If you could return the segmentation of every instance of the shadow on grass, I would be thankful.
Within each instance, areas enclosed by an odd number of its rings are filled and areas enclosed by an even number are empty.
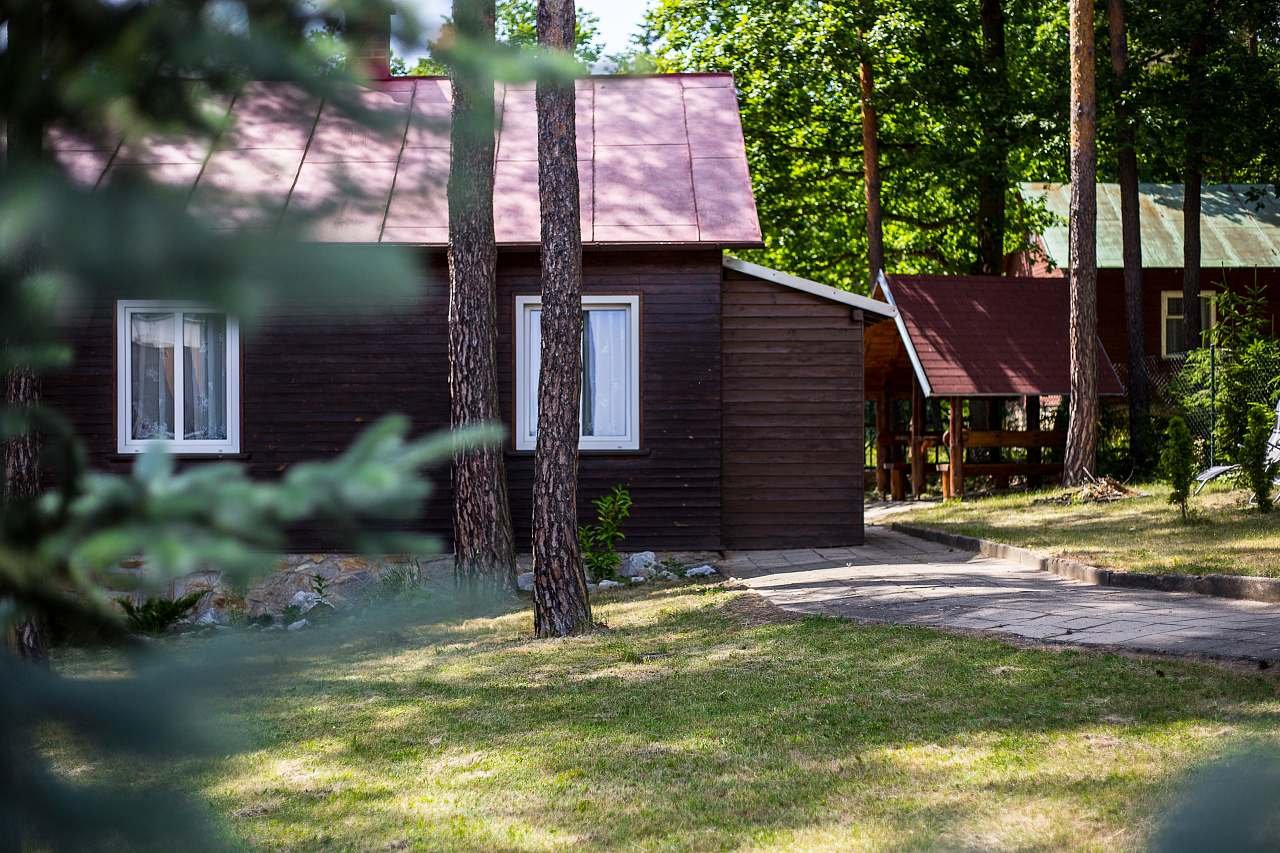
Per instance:
[[[327,651],[320,631],[295,666],[249,677],[214,707],[225,725],[239,727],[254,744],[251,754],[214,763],[187,763],[181,773],[195,773],[238,835],[255,845],[362,847],[402,844],[467,849],[518,849],[565,845],[700,848],[802,842],[808,833],[877,845],[983,844],[982,825],[1018,808],[1063,819],[1050,833],[1030,822],[1040,843],[1087,846],[1074,823],[1084,820],[1100,839],[1140,820],[1169,776],[1215,748],[1203,731],[1264,730],[1277,722],[1270,681],[1187,664],[1152,663],[1106,655],[1028,650],[914,628],[861,626],[828,618],[765,620],[745,611],[741,595],[714,586],[630,591],[601,603],[600,613],[615,628],[592,636],[548,643],[527,641],[527,614],[497,608],[498,618],[433,624],[345,638]],[[285,642],[267,654],[293,656]]]
[[[1036,495],[987,499],[929,509],[904,519],[954,532],[1060,554],[1081,557],[1105,568],[1154,572],[1238,574],[1280,576],[1274,555],[1280,547],[1280,524],[1241,505],[1240,493],[1218,492],[1193,501],[1193,518],[1185,523],[1160,494],[1107,504],[1035,504]]]

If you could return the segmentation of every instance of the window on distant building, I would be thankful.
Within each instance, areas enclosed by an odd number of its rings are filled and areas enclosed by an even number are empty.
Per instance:
[[[117,303],[117,374],[118,451],[124,453],[136,453],[158,445],[177,453],[235,453],[239,451],[239,344],[237,323],[223,314],[195,304],[147,301],[122,301]]]
[[[580,448],[584,450],[626,450],[639,448],[639,296],[596,296],[583,296],[582,405],[580,424]],[[540,334],[541,304],[538,296],[521,296],[517,298],[516,359],[517,378],[516,397],[516,448],[531,451],[536,445],[538,414],[538,386],[541,338]]]
[[[1166,358],[1187,352],[1184,319],[1184,301],[1181,291],[1163,291],[1162,296],[1161,354]],[[1201,291],[1199,302],[1202,330],[1206,332],[1216,326],[1216,301],[1213,291]]]

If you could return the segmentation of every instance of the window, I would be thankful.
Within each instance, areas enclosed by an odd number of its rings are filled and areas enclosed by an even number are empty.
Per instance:
[[[580,420],[580,448],[584,450],[626,450],[639,448],[639,298],[635,296],[591,296],[583,298],[582,391],[582,410]],[[541,340],[540,331],[541,305],[538,296],[519,296],[516,305],[517,327],[516,448],[529,451],[535,448],[538,416],[538,384]]]
[[[195,304],[142,301],[117,302],[117,376],[118,450],[122,453],[138,453],[158,444],[177,453],[235,453],[239,451],[239,347],[237,323],[224,315]]]
[[[1185,353],[1187,349],[1185,337],[1183,299],[1181,291],[1163,291],[1162,299],[1161,353],[1165,358]],[[1216,323],[1216,300],[1213,291],[1201,291],[1200,296],[1201,328],[1205,331],[1212,329]]]

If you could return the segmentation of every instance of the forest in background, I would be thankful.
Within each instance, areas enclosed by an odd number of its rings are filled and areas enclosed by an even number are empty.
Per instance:
[[[1019,181],[1068,181],[1068,25],[1066,4],[1049,0],[886,0],[855,3],[815,3],[804,0],[660,0],[645,21],[631,56],[616,58],[621,71],[730,71],[735,77],[766,248],[751,254],[761,263],[848,289],[866,290],[868,261],[860,72],[864,64],[873,79],[886,267],[889,272],[999,272],[1002,255],[1027,247],[1027,236],[1049,221],[1047,212],[1024,205],[1016,192]],[[1108,3],[1096,5],[1100,181],[1117,181],[1116,108],[1134,114],[1140,181],[1181,184],[1196,166],[1206,183],[1276,184],[1280,154],[1280,5],[1272,0],[1126,1],[1129,58],[1126,86],[1117,87],[1108,50]]]

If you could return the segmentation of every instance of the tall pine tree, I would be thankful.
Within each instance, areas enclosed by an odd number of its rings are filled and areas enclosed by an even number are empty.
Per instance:
[[[449,184],[449,377],[453,428],[499,422],[496,341],[496,243],[493,210],[494,162],[494,83],[488,62],[468,62],[451,67],[453,95]],[[455,457],[453,488],[455,573],[460,584],[468,588],[513,589],[515,577],[514,548],[503,451],[498,445],[465,450]],[[494,46],[495,0],[454,0],[454,24],[459,40],[478,50]]]
[[[538,421],[533,502],[534,628],[538,637],[558,637],[581,633],[592,628],[591,610],[577,535],[577,477],[581,388],[582,309],[581,304],[582,253],[576,144],[575,85],[572,79],[542,77],[536,88],[541,220],[541,369],[538,393]],[[574,0],[539,0],[537,26],[539,43],[546,49],[572,54],[576,23]]]

